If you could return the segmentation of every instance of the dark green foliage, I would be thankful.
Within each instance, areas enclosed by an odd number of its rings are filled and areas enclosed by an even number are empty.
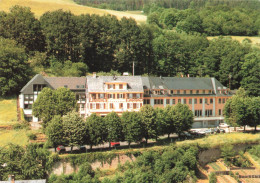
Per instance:
[[[45,38],[42,31],[40,22],[36,19],[34,15],[28,7],[24,7],[18,6],[16,5],[10,9],[10,12],[6,14],[7,13],[0,12],[0,36],[11,39],[15,40],[17,43],[23,45],[25,48],[27,53],[31,51],[44,51],[45,43]]]
[[[66,88],[60,88],[56,90],[53,90],[49,88],[44,88],[38,96],[36,101],[33,104],[33,115],[42,119],[45,127],[47,126],[47,122],[48,122],[55,116],[53,115],[58,115],[62,116],[74,109],[75,109],[76,105],[76,98],[74,93],[68,89]]]
[[[27,62],[26,61],[27,58],[24,47],[19,46],[18,47],[16,42],[11,40],[2,38],[0,36],[0,96],[4,96],[13,94],[17,94],[20,90],[26,83],[31,75],[31,70]]]
[[[122,123],[120,118],[115,112],[111,112],[104,118],[105,124],[107,131],[108,135],[107,136],[107,141],[110,142],[118,142],[123,140],[124,138]]]
[[[217,183],[217,178],[215,173],[210,173],[209,178],[209,183]]]
[[[16,179],[20,180],[37,179],[42,179],[47,178],[47,175],[52,168],[53,164],[57,159],[57,156],[51,156],[51,152],[46,149],[38,148],[40,147],[36,144],[29,144],[24,150],[24,148],[17,145],[10,144],[7,148],[3,149],[1,149],[0,154],[0,164],[2,165],[5,163],[6,166],[0,166],[0,180],[7,180],[8,175],[13,174],[15,175]]]
[[[224,159],[226,165],[230,166],[231,164],[232,158],[236,155],[234,150],[233,149],[233,145],[226,145],[222,147],[221,150],[221,155]]]
[[[256,145],[252,147],[249,151],[249,153],[255,156],[256,157],[260,157],[260,145]]]
[[[64,116],[62,117],[63,123],[62,123],[64,131],[64,138],[68,144],[70,146],[72,150],[73,146],[79,146],[84,144],[84,142],[89,141],[85,139],[88,138],[87,133],[86,123],[84,121],[79,115],[78,112],[74,111],[70,112],[69,112]]]
[[[48,142],[55,148],[55,152],[58,145],[63,145],[65,142],[64,135],[63,122],[61,116],[54,116],[50,122],[49,121],[48,125],[45,130],[45,134],[46,134],[48,138]]]
[[[106,127],[105,122],[102,117],[98,116],[96,113],[92,113],[86,120],[86,125],[87,131],[89,138],[87,142],[90,146],[92,148],[93,145],[98,145],[103,143],[106,142],[107,138],[107,131]]]
[[[125,139],[129,144],[129,146],[131,142],[137,142],[142,140],[143,136],[143,129],[140,114],[135,112],[124,112],[122,115],[121,119],[122,121],[123,131]]]
[[[189,109],[188,105],[183,104],[179,103],[173,107],[173,115],[172,117],[174,122],[174,126],[177,134],[179,134],[184,131],[188,131],[191,127],[193,123],[193,112]]]
[[[58,11],[48,12],[43,14],[40,19],[41,25],[43,29],[44,34],[46,38],[46,44],[47,44],[46,48],[49,55],[53,55],[59,60],[63,62],[66,60],[71,60],[74,62],[80,61],[79,54],[80,43],[79,36],[79,28],[77,25],[77,20],[75,15],[73,15],[69,12],[65,12],[61,10],[56,10]]]
[[[259,50],[255,50],[255,51],[245,55],[245,61],[242,65],[241,71],[241,76],[243,77],[241,81],[241,87],[243,87],[245,89],[249,96],[260,96],[260,54]]]
[[[27,134],[27,135],[30,141],[31,140],[36,140],[37,137],[35,133],[31,133]]]
[[[156,127],[157,129],[156,122],[156,114],[154,108],[150,105],[144,105],[140,110],[140,114],[143,127],[143,135],[147,142],[148,139],[152,138],[156,138]]]

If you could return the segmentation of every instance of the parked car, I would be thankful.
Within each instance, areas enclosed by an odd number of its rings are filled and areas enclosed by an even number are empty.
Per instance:
[[[67,152],[66,151],[66,150],[64,146],[62,145],[58,145],[57,150],[57,151],[59,154]]]
[[[221,128],[228,128],[230,126],[226,123],[220,123],[219,126]]]
[[[191,139],[192,137],[192,135],[188,132],[184,132],[186,131],[182,132],[179,134],[179,138],[184,139]]]
[[[204,131],[206,135],[207,134],[214,134],[215,133],[214,129],[208,129]]]
[[[216,128],[214,130],[215,133],[225,133],[225,130],[224,129]]]
[[[111,146],[112,147],[116,147],[120,146],[120,142],[110,142]]]

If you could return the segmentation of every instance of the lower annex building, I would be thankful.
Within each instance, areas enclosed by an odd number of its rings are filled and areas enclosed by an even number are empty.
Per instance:
[[[143,105],[151,105],[155,108],[158,107],[163,108],[169,105],[174,105],[178,103],[187,104],[194,114],[194,121],[193,128],[214,127],[224,121],[223,112],[223,108],[226,100],[232,96],[228,88],[224,87],[219,81],[214,78],[188,77],[152,77],[130,76],[98,76],[93,72],[93,76],[79,77],[44,77],[39,74],[36,75],[23,87],[19,96],[20,108],[24,110],[25,119],[29,121],[36,122],[41,120],[32,115],[32,105],[43,88],[48,87],[52,89],[63,87],[67,88],[74,92],[76,96],[79,112],[82,117],[86,117],[95,112],[101,116],[104,116],[113,111],[120,115],[125,111],[139,111]]]

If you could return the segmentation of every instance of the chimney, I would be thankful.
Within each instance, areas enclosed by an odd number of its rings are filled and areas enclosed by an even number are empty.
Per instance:
[[[13,175],[8,175],[8,181],[11,181],[11,183],[15,183],[15,176]]]
[[[96,72],[93,72],[93,78],[96,78]]]

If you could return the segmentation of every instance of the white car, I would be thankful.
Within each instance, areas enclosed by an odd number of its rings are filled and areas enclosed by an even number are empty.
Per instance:
[[[226,123],[220,123],[219,126],[221,128],[226,128],[230,126]]]

